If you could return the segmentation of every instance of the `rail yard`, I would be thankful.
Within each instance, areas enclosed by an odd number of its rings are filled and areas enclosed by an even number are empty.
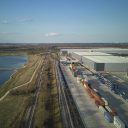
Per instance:
[[[119,78],[110,74],[109,70],[114,71],[118,68],[123,67],[117,71],[125,71],[127,67],[127,58],[120,57],[123,62],[118,62],[119,59],[114,59],[119,57],[111,54],[107,48],[107,53],[99,51],[89,51],[82,49],[81,53],[79,48],[75,51],[71,52],[71,48],[69,53],[63,54],[63,50],[57,51],[57,52],[49,50],[39,54],[33,55],[31,57],[36,57],[36,59],[29,59],[31,60],[22,70],[17,72],[17,74],[24,75],[25,68],[32,63],[30,67],[31,67],[32,71],[28,82],[21,85],[16,84],[16,85],[11,86],[8,83],[8,91],[4,90],[1,95],[0,106],[1,115],[0,116],[0,127],[5,128],[11,128],[15,127],[24,128],[128,128],[128,90],[127,83]],[[10,79],[9,83],[16,81],[19,79],[14,77],[15,79]],[[113,60],[109,60],[109,64],[107,61],[107,57],[109,58],[113,58]],[[16,103],[13,110],[13,102],[18,102]],[[9,106],[3,107],[6,103]],[[127,50],[123,50],[123,52],[127,52]],[[3,120],[2,116],[6,116]],[[5,118],[7,123],[5,125]],[[13,118],[10,117],[13,115]],[[119,65],[116,67],[115,65]],[[28,72],[26,69],[26,73]]]

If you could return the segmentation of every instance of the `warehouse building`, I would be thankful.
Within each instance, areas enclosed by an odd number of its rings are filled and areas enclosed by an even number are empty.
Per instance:
[[[71,56],[72,54],[72,57],[76,58],[80,61],[81,61],[83,56],[110,56],[112,54],[108,54],[99,52],[72,52]]]
[[[124,55],[122,54],[127,55],[128,55],[128,49],[114,48],[96,48],[94,49],[61,49],[60,52],[64,52],[64,51],[68,53],[69,54],[75,52],[100,52],[112,54],[119,54]]]
[[[91,69],[96,70],[94,71],[99,71],[114,72],[124,72],[128,71],[128,58],[117,56],[113,56],[110,54],[103,53],[97,52],[74,52],[73,54],[72,52],[72,57],[73,57],[79,60],[79,62],[80,62]]]

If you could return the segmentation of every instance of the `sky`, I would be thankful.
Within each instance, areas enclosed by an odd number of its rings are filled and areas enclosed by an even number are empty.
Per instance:
[[[128,42],[128,0],[0,0],[0,43],[93,43],[98,42],[109,43]]]

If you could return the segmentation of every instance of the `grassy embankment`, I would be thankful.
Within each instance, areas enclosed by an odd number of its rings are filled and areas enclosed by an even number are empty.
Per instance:
[[[13,56],[18,55],[26,55],[28,53],[26,52],[0,52],[0,56],[12,56],[15,55]]]
[[[38,101],[38,104],[35,115],[34,127],[37,128],[62,128],[62,124],[61,119],[59,106],[58,97],[58,92],[56,83],[56,79],[54,67],[54,61],[49,58],[47,65],[45,65],[44,73],[42,79],[43,79],[43,83],[42,84],[40,93]]]
[[[19,70],[15,73],[13,75],[11,79],[7,81],[5,85],[0,87],[0,97],[1,97],[9,90],[20,85],[25,83],[29,81],[38,64],[39,63],[38,59],[39,61],[39,56],[33,55],[35,56],[30,55],[29,58],[28,62],[25,66],[24,68],[18,69]]]
[[[7,96],[4,100],[0,101],[0,128],[17,128],[21,126],[23,120],[24,114],[25,116],[26,109],[29,105],[31,101],[31,96],[33,92],[34,86],[34,82],[36,78],[35,76],[34,79],[30,84],[29,84],[18,89],[17,90],[15,93],[13,92]],[[26,82],[28,82],[31,78],[34,72],[40,61],[40,56],[34,55],[30,55],[29,57],[29,61],[24,68],[20,69],[13,75],[12,79],[9,80],[0,90],[0,96],[4,95],[8,90],[18,86],[25,83]]]

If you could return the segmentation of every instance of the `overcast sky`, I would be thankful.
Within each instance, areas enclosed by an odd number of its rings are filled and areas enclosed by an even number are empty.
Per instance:
[[[0,0],[0,43],[11,43],[9,42],[16,43],[50,43],[54,42],[61,43],[71,43],[75,42],[79,43],[86,42],[128,42],[128,0]]]

